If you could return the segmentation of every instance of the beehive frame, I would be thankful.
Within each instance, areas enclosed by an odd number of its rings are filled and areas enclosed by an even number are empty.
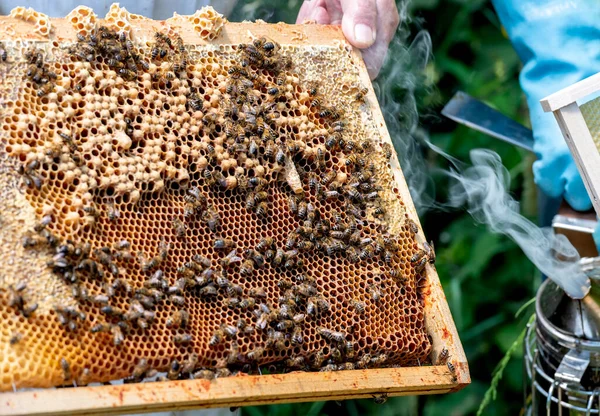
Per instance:
[[[600,91],[600,72],[563,89],[539,101],[545,111],[553,113],[558,123],[564,138],[573,156],[591,200],[596,213],[600,215],[600,153],[598,149],[580,106],[577,101],[582,100]]]
[[[37,390],[0,394],[0,414],[117,414],[213,407],[241,406],[290,402],[368,398],[383,394],[391,396],[446,393],[459,390],[470,382],[467,362],[435,269],[427,264],[426,269],[424,310],[427,330],[433,344],[431,360],[435,363],[443,347],[448,350],[455,368],[454,374],[444,365],[427,365],[414,367],[355,370],[324,373],[297,372],[258,376],[238,376],[210,381],[194,380]],[[340,27],[311,25],[296,26],[283,24],[271,25],[256,23],[226,23],[221,34],[213,43],[235,45],[249,40],[248,33],[258,36],[266,36],[283,45],[315,44],[336,47],[346,44]],[[384,141],[392,143],[359,52],[353,50],[352,54],[361,71],[361,81],[368,86],[367,100],[371,106],[375,122]],[[7,33],[13,38],[20,36],[45,42],[49,39],[31,33],[31,25],[20,20],[0,17],[0,33]],[[418,219],[395,153],[390,160],[396,187],[411,218]],[[73,29],[62,19],[52,19],[55,38],[74,39]],[[178,30],[186,44],[204,43],[184,22]],[[419,237],[425,238],[419,225]]]

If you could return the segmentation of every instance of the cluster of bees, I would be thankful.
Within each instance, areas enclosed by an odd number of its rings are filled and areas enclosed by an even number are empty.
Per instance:
[[[92,62],[100,58],[112,69],[116,71],[123,79],[132,80],[136,78],[139,70],[149,70],[149,63],[145,60],[137,53],[131,40],[128,39],[125,31],[118,33],[105,27],[99,27],[98,30],[92,33],[87,37],[81,34],[77,34],[78,40],[76,45],[71,48],[70,52],[74,57],[88,62]]]
[[[316,83],[310,85],[303,104],[325,125],[326,133],[312,142],[299,140],[282,132],[277,123],[291,88],[285,72],[292,67],[292,60],[280,52],[280,45],[266,38],[257,38],[252,43],[238,45],[236,55],[228,70],[226,97],[219,108],[206,111],[202,118],[204,133],[212,139],[222,138],[220,146],[231,155],[243,159],[253,159],[256,166],[268,167],[266,176],[237,172],[231,176],[221,168],[215,141],[206,145],[207,166],[194,179],[201,185],[182,190],[183,209],[170,218],[175,238],[184,239],[192,221],[200,220],[212,235],[213,248],[223,255],[217,262],[198,254],[176,268],[176,277],[165,274],[172,246],[164,239],[160,242],[155,256],[132,252],[130,241],[122,240],[110,246],[94,248],[90,245],[58,240],[48,229],[53,217],[47,215],[23,241],[24,247],[49,246],[55,252],[48,266],[71,286],[73,298],[81,305],[99,308],[104,318],[89,328],[92,333],[109,333],[114,347],[120,347],[130,332],[149,329],[156,322],[156,310],[167,300],[174,308],[165,325],[173,331],[172,341],[178,348],[194,345],[185,298],[191,295],[209,303],[221,295],[227,308],[250,313],[253,319],[241,318],[230,324],[223,323],[212,334],[208,345],[214,349],[225,343],[229,345],[228,356],[213,368],[199,366],[200,357],[191,351],[185,360],[172,360],[166,373],[153,369],[145,358],[139,360],[127,382],[136,382],[150,378],[164,379],[197,378],[210,379],[232,375],[232,370],[259,371],[258,364],[267,351],[286,351],[305,342],[304,328],[309,320],[327,316],[332,306],[306,269],[304,254],[317,251],[328,257],[341,256],[352,262],[380,261],[389,266],[386,275],[399,284],[405,283],[402,273],[394,264],[398,261],[399,242],[383,226],[377,236],[364,231],[367,217],[381,218],[386,214],[378,199],[381,189],[376,182],[376,168],[370,156],[376,149],[368,139],[358,141],[348,138],[343,112],[325,102]],[[101,27],[87,37],[81,36],[69,52],[75,59],[106,64],[125,80],[132,81],[153,62],[170,61],[169,70],[161,75],[167,80],[184,76],[191,59],[181,39],[156,32],[149,54],[142,55],[125,35]],[[241,249],[235,242],[221,235],[221,216],[204,190],[241,193],[245,199],[245,209],[262,219],[269,219],[272,201],[270,189],[276,185],[287,194],[289,212],[299,225],[286,236],[284,244],[265,236],[252,248]],[[388,354],[381,352],[355,353],[354,327],[341,332],[320,325],[316,332],[328,345],[328,354],[318,350],[310,356],[288,354],[279,365],[282,370],[293,369],[332,371],[388,365]],[[233,272],[249,277],[267,265],[294,278],[281,277],[276,284],[281,292],[276,302],[267,302],[267,290],[259,286],[246,291],[232,280]],[[58,322],[68,331],[77,331],[87,318],[77,305],[54,307]],[[42,87],[57,77],[45,68],[41,52],[31,52],[25,56],[32,71],[26,75]],[[409,260],[418,273],[435,260],[434,247],[426,243]],[[266,343],[245,353],[239,351],[237,339],[256,333],[266,334]],[[28,186],[41,189],[41,180],[35,172],[40,162],[33,162],[19,170]],[[137,262],[146,279],[137,289],[128,282],[124,265]],[[11,305],[27,316],[36,310],[19,296],[24,287],[11,288]],[[186,97],[186,108],[191,112],[203,110],[203,93],[193,86]],[[106,204],[106,213],[87,206],[85,212],[93,217],[105,214],[111,222],[122,216],[114,204]],[[381,283],[372,283],[366,290],[376,305],[383,297]],[[352,299],[349,304],[356,315],[365,315],[365,301]],[[65,382],[72,379],[70,365],[64,357],[60,360]],[[70,135],[59,133],[76,159],[77,150]],[[332,155],[342,153],[343,166],[338,172],[331,164]],[[340,210],[323,213],[319,206],[334,201]],[[80,386],[87,384],[90,371],[86,367],[77,382]],[[117,307],[110,302],[116,297],[128,299],[125,306]],[[101,292],[90,293],[88,282],[101,286]],[[391,146],[383,145],[383,152],[388,159],[392,155]],[[361,88],[354,99],[362,101],[366,92]],[[417,224],[411,223],[412,233],[418,233]]]
[[[32,48],[24,54],[28,65],[26,72],[27,77],[35,84],[33,84],[37,89],[37,96],[42,97],[55,89],[55,81],[57,78],[57,74],[49,69],[48,65],[44,61],[44,55],[39,49]],[[7,52],[2,48],[3,55],[2,60],[5,61],[4,57]]]

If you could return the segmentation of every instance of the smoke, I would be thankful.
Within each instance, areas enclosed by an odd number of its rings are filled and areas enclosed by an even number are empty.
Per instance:
[[[406,5],[404,1],[399,6],[402,23],[395,38],[390,45],[383,68],[374,84],[374,88],[389,132],[398,155],[409,190],[418,213],[422,214],[433,205],[435,197],[435,190],[433,180],[427,172],[427,168],[420,144],[425,136],[419,128],[419,115],[416,97],[419,89],[423,89],[423,81],[425,69],[430,57],[432,48],[430,36],[427,31],[420,31],[408,47],[406,45],[409,32],[407,28],[408,19],[406,11]]]
[[[490,150],[476,149],[470,152],[471,166],[466,165],[431,143],[426,134],[419,126],[418,95],[424,88],[424,75],[427,63],[431,57],[431,39],[426,31],[419,31],[407,48],[409,32],[408,25],[407,2],[402,2],[398,5],[402,24],[389,50],[382,70],[375,85],[376,93],[414,203],[420,216],[432,208],[440,210],[456,209],[465,207],[476,222],[486,225],[493,232],[506,235],[516,242],[537,268],[554,281],[573,298],[582,298],[589,290],[590,282],[579,266],[579,254],[564,235],[554,235],[552,230],[540,228],[519,213],[519,204],[509,194],[509,174],[498,155]],[[433,170],[450,178],[449,201],[441,203],[435,201],[435,189],[431,174]],[[427,147],[450,162],[452,170],[430,169],[423,156],[423,147]]]
[[[465,207],[475,221],[487,225],[492,232],[505,234],[516,242],[531,261],[545,274],[560,286],[570,297],[578,299],[583,298],[589,290],[590,284],[588,277],[583,273],[578,262],[580,257],[576,250],[564,235],[555,235],[551,228],[540,228],[519,213],[519,204],[508,193],[510,178],[508,170],[504,167],[498,154],[489,150],[475,149],[470,152],[472,166],[459,170],[459,166],[454,166],[458,169],[443,172],[453,181],[450,187],[448,206],[454,208]]]

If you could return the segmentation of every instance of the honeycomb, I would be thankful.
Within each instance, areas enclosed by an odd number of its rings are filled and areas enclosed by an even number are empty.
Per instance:
[[[394,150],[380,138],[359,72],[360,68],[347,46],[328,47],[284,45],[249,32],[246,44],[186,44],[173,27],[155,26],[153,32],[138,31],[136,20],[123,9],[113,6],[106,20],[98,19],[87,8],[77,8],[66,21],[75,30],[72,39],[42,42],[3,38],[1,45],[0,200],[1,248],[5,263],[0,273],[0,390],[107,382],[223,377],[243,372],[331,371],[420,364],[428,361],[432,344],[425,329],[421,286],[425,265],[434,261],[433,249],[417,239],[418,226],[409,218],[396,188],[389,162]],[[203,10],[217,22],[201,38],[216,37],[224,21],[213,11]]]

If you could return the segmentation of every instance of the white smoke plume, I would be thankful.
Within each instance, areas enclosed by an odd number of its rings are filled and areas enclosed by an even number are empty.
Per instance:
[[[590,287],[589,278],[582,272],[578,263],[580,256],[564,235],[555,235],[551,228],[540,228],[519,213],[519,204],[508,193],[510,178],[508,170],[504,167],[498,154],[489,150],[475,149],[470,152],[472,166],[459,170],[458,169],[444,172],[453,182],[450,188],[448,206],[456,208],[465,207],[475,221],[487,225],[491,231],[504,234],[514,240],[536,267],[554,281],[573,298],[580,299],[586,295]]]
[[[581,298],[589,291],[590,282],[578,264],[579,256],[572,244],[563,235],[554,235],[552,230],[540,228],[519,213],[519,204],[509,194],[509,173],[502,164],[499,155],[489,150],[475,149],[470,154],[472,165],[468,167],[430,142],[426,134],[419,127],[419,115],[416,94],[423,86],[425,68],[431,56],[431,40],[426,30],[418,33],[407,48],[410,32],[408,28],[409,17],[406,11],[407,1],[398,4],[403,23],[390,47],[386,61],[375,86],[381,108],[398,155],[414,203],[420,215],[432,208],[444,210],[466,208],[476,222],[487,225],[492,232],[504,234],[514,240],[538,269],[558,284],[573,298]],[[452,182],[449,193],[451,199],[445,203],[436,202],[434,184],[431,174],[433,170],[449,177]],[[455,167],[451,170],[431,169],[423,158],[423,150],[425,146],[447,159]]]

